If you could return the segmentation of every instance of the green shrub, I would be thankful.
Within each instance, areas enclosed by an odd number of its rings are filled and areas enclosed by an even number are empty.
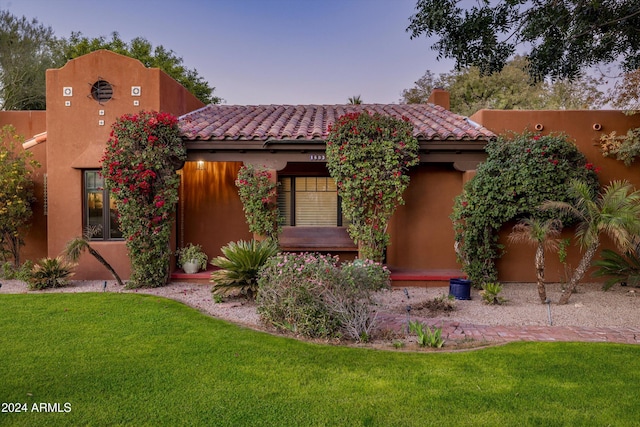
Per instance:
[[[378,263],[367,260],[346,263],[339,267],[337,258],[318,254],[299,254],[285,253],[269,260],[261,272],[259,280],[258,311],[264,320],[278,328],[289,330],[302,335],[312,337],[329,337],[344,336],[357,341],[368,341],[375,326],[376,316],[372,309],[372,292],[389,286],[389,272],[387,268]]]
[[[326,144],[327,167],[331,176],[335,180],[339,195],[342,199],[342,209],[344,216],[350,220],[348,231],[352,239],[359,244],[359,257],[382,260],[385,248],[391,239],[386,232],[388,223],[397,207],[405,203],[401,195],[410,183],[409,168],[419,163],[419,144],[413,133],[413,125],[408,118],[397,118],[385,115],[355,112],[343,115],[330,126]]]
[[[68,283],[68,279],[74,274],[73,271],[74,265],[66,262],[63,258],[59,257],[55,258],[44,258],[32,267],[31,273],[28,279],[28,288],[31,290],[38,290],[50,288],[54,288],[66,286]]]
[[[339,279],[323,296],[329,307],[341,324],[341,329],[346,337],[358,341],[368,342],[377,321],[377,312],[372,310],[373,301],[371,297],[374,292],[390,287],[390,272],[384,265],[370,260],[357,260],[341,264]]]
[[[8,280],[19,280],[27,282],[29,278],[34,264],[31,260],[27,260],[17,269],[12,262],[6,262],[0,266],[0,278]]]
[[[257,298],[258,306],[258,312],[263,320],[282,330],[288,330],[301,335],[311,337],[333,337],[338,335],[340,324],[331,311],[323,298],[323,294],[339,280],[338,258],[309,253],[298,254],[294,253],[285,253],[269,259],[261,271],[258,279],[259,291]]]
[[[599,169],[587,161],[583,154],[563,135],[538,135],[525,132],[509,138],[504,137],[486,144],[487,160],[478,167],[476,176],[465,185],[463,193],[456,198],[452,215],[454,226],[457,255],[466,273],[475,286],[497,280],[496,260],[501,257],[503,247],[498,241],[498,232],[505,223],[525,217],[543,220],[556,216],[556,212],[542,211],[538,208],[545,200],[570,201],[569,183],[573,180],[583,181],[596,192],[599,187],[597,173]],[[561,219],[566,227],[571,224],[572,218],[566,215]]]
[[[346,262],[341,265],[341,271],[344,282],[353,289],[359,292],[374,292],[390,287],[390,272],[387,267],[380,263],[375,262],[371,260],[363,260],[357,259],[352,262]]]
[[[211,273],[211,280],[214,284],[212,293],[222,295],[237,291],[251,298],[255,297],[258,287],[257,277],[260,269],[268,259],[272,257],[278,253],[278,247],[276,242],[269,239],[261,241],[245,241],[231,242],[226,246],[221,249],[224,255],[214,258],[210,263],[222,269]]]
[[[181,137],[177,117],[165,112],[142,111],[136,114],[126,114],[118,118],[112,125],[112,131],[103,156],[101,173],[118,212],[118,224],[123,236],[131,262],[132,271],[126,286],[130,288],[165,286],[170,280],[170,240],[175,221],[175,207],[178,201],[179,178],[175,166],[186,159],[186,149]]]

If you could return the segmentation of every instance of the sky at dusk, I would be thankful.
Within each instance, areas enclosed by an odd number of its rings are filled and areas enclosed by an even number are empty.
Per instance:
[[[398,103],[403,89],[408,89],[429,69],[436,73],[447,72],[453,68],[453,61],[436,61],[436,52],[430,49],[431,41],[425,38],[411,40],[406,30],[417,0],[111,0],[0,0],[0,9],[7,10],[14,15],[37,19],[41,23],[52,28],[58,37],[68,38],[73,30],[89,37],[108,36],[115,30],[127,42],[138,36],[144,37],[155,46],[162,45],[183,58],[185,67],[194,69],[216,89],[214,94],[223,98],[227,104],[346,104],[350,96],[360,95],[364,103]]]

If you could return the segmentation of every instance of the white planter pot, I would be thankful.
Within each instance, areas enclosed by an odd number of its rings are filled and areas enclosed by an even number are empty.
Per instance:
[[[182,266],[183,269],[186,274],[194,274],[198,272],[199,270],[199,266],[197,262],[184,262]]]

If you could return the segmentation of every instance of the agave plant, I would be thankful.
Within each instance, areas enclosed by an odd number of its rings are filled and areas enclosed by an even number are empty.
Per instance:
[[[626,283],[632,286],[640,286],[640,252],[637,246],[635,251],[626,251],[623,255],[609,249],[604,249],[601,254],[601,259],[594,262],[594,266],[599,267],[593,274],[594,277],[609,277],[602,286],[605,291],[617,283]]]
[[[221,269],[211,274],[211,280],[214,284],[212,291],[214,295],[222,295],[237,291],[251,298],[255,297],[258,289],[257,279],[259,270],[269,258],[278,253],[278,247],[276,242],[270,239],[260,241],[253,240],[249,241],[244,241],[232,242],[220,249],[225,256],[219,256],[210,261],[213,265]]]
[[[68,284],[68,280],[74,273],[72,271],[75,265],[67,262],[61,257],[55,258],[47,258],[41,259],[38,263],[33,266],[28,282],[29,289],[34,290],[61,287]]]

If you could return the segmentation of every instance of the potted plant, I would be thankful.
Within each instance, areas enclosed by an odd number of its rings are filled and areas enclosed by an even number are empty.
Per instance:
[[[208,257],[202,250],[201,246],[190,243],[183,248],[181,248],[176,251],[176,255],[178,258],[178,265],[188,274],[192,274],[196,273],[201,269],[206,269],[207,265]]]

